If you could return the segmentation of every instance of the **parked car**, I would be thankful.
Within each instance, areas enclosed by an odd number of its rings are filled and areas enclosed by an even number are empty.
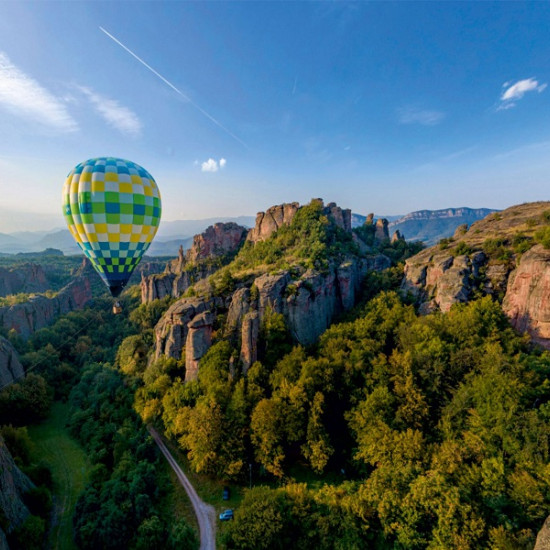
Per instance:
[[[221,521],[225,521],[232,520],[234,517],[233,511],[232,509],[228,509],[224,511],[219,515],[220,522]]]
[[[230,491],[229,487],[225,486],[223,489],[222,496],[223,500],[226,501],[230,499]]]

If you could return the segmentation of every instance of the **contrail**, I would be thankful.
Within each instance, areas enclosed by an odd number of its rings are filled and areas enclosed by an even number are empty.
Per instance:
[[[115,37],[102,27],[100,25],[99,29],[136,59],[172,89],[186,100],[202,114],[238,142],[248,149],[248,145],[244,142],[198,105],[169,81],[137,55]]]

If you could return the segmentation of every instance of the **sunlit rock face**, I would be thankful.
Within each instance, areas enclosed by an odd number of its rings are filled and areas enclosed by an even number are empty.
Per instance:
[[[543,249],[542,245],[537,245],[523,255],[519,265],[509,276],[506,293],[503,303],[503,309],[510,318],[513,325],[517,330],[529,333],[533,340],[546,348],[550,350],[550,250]]]

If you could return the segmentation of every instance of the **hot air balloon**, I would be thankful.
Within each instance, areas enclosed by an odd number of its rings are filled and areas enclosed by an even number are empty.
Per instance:
[[[88,160],[79,164],[68,174],[63,189],[63,212],[70,232],[110,291],[113,297],[117,297],[122,291],[139,261],[150,245],[157,231],[161,215],[161,199],[159,190],[154,179],[144,168],[130,161],[109,157],[101,157]]]

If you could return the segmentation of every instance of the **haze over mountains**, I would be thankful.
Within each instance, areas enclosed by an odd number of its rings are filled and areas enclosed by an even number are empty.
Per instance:
[[[386,218],[389,222],[390,234],[398,230],[409,241],[421,240],[428,245],[434,244],[442,238],[451,236],[459,225],[473,223],[496,210],[486,208],[474,209],[465,207],[436,210],[422,210],[402,215],[385,216],[376,214],[375,218]],[[199,234],[212,224],[219,222],[233,222],[246,227],[254,227],[255,216],[240,216],[189,220],[166,221],[161,223],[156,237],[148,251],[148,256],[175,256],[181,244],[185,250],[191,246],[193,235]],[[10,254],[39,252],[49,248],[61,250],[66,255],[77,254],[81,252],[67,229],[56,228],[49,231],[19,231],[11,233],[0,233],[0,254]],[[365,222],[367,216],[353,213],[352,218],[352,227],[358,227]]]

